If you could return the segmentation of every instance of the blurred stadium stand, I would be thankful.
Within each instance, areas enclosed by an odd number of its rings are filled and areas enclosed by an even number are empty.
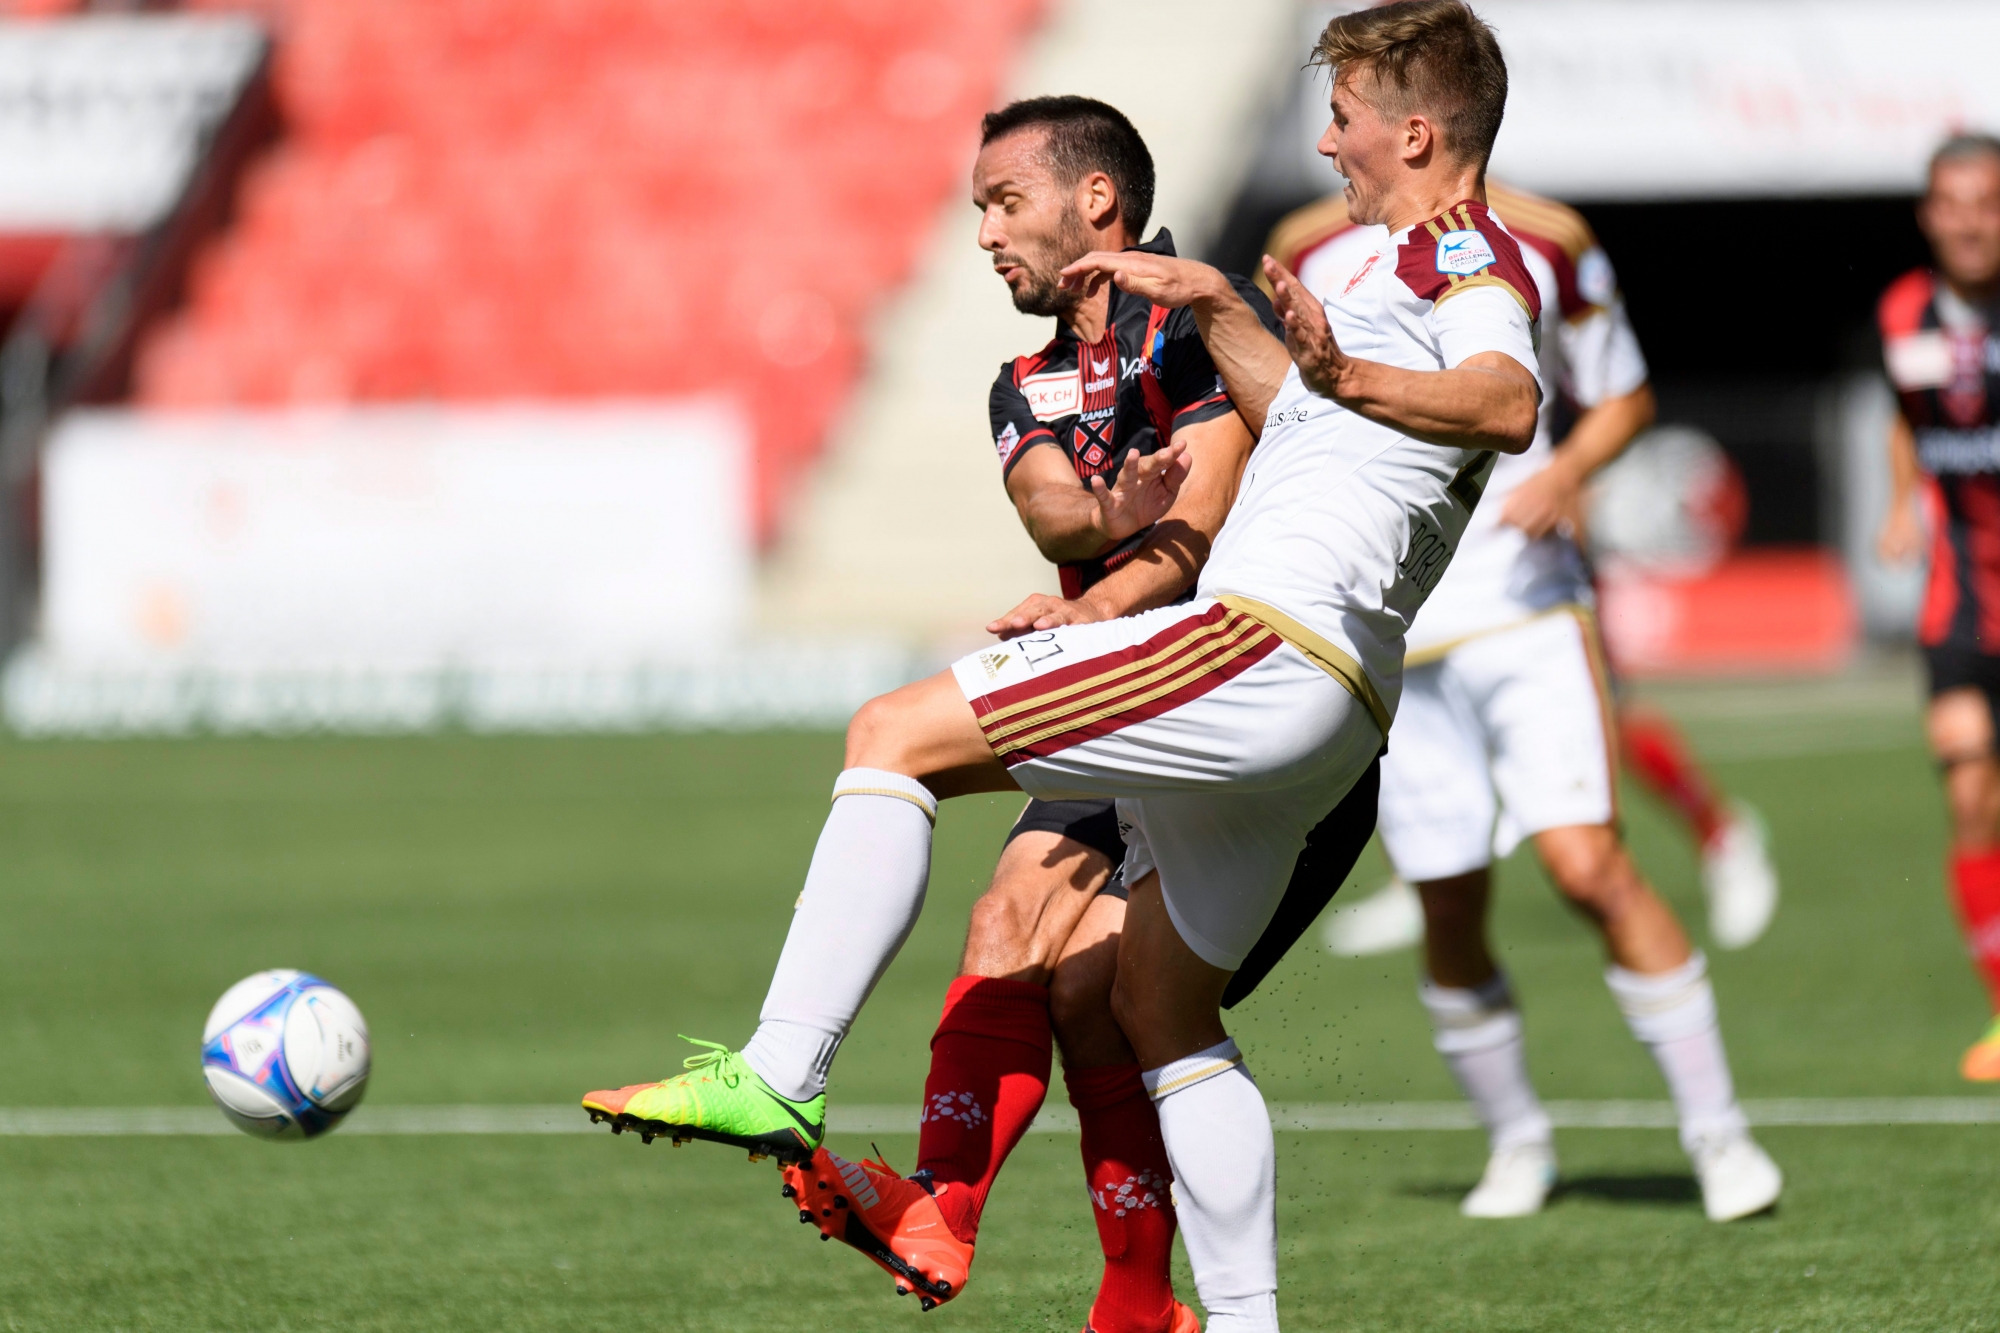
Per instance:
[[[764,0],[193,0],[188,9],[260,13],[280,38],[273,83],[287,130],[278,148],[248,171],[230,230],[195,261],[187,308],[149,337],[136,369],[136,401],[159,407],[423,400],[563,399],[733,393],[755,422],[754,501],[758,533],[768,538],[862,366],[864,325],[876,304],[904,278],[943,198],[959,187],[968,125],[984,108],[1039,0]]]
[[[1015,314],[977,247],[963,194],[980,112],[1013,96],[1083,90],[1125,108],[1149,139],[1161,173],[1155,217],[1190,252],[1248,269],[1272,220],[1338,183],[1310,148],[1324,118],[1323,83],[1299,68],[1328,6],[1270,0],[848,0],[189,0],[183,4],[0,0],[0,155],[52,164],[111,124],[153,162],[97,181],[154,182],[150,205],[116,216],[38,217],[22,203],[63,191],[0,174],[0,460],[7,472],[0,588],[37,588],[38,454],[45,438],[144,452],[165,412],[216,421],[216,439],[303,438],[287,422],[333,413],[352,427],[307,434],[325,446],[376,424],[415,441],[425,410],[456,423],[433,439],[514,438],[519,404],[583,432],[619,403],[711,425],[718,507],[749,496],[726,560],[757,588],[743,634],[793,642],[800,673],[844,681],[796,717],[827,715],[891,663],[966,645],[988,617],[1051,579],[1008,506],[986,444],[985,393],[996,366],[1046,339],[1048,323]],[[1966,0],[1914,0],[1886,26],[1872,3],[1823,0],[1807,25],[1786,0],[1485,0],[1515,74],[1497,173],[1583,207],[1611,248],[1653,363],[1666,417],[1719,439],[1746,485],[1751,545],[1838,545],[1868,626],[1892,631],[1906,614],[1914,576],[1871,566],[1864,548],[1880,506],[1882,394],[1866,317],[1881,283],[1922,256],[1907,209],[1926,151],[1949,125],[2000,122],[2000,92],[1981,54],[2000,47],[2000,9]],[[49,613],[7,676],[11,716],[32,696],[52,725],[87,728],[118,690],[171,699],[210,662],[203,597],[231,595],[216,519],[262,503],[214,452],[205,510],[155,515],[189,560],[174,598],[150,582],[97,618],[142,647],[117,682],[62,660]],[[207,24],[241,44],[222,81],[159,58],[71,62],[29,49],[117,24]],[[747,672],[750,638],[723,645],[705,677],[684,662],[640,689],[644,717],[751,720],[799,682],[691,713],[671,702]],[[1801,556],[1764,569],[1824,608],[1839,567]],[[187,709],[146,703],[110,727],[183,725]],[[253,700],[213,725],[289,725]],[[638,716],[601,691],[583,711],[611,726]],[[836,641],[886,646],[887,656],[827,655]],[[313,726],[356,712],[321,698]],[[63,425],[67,406],[121,405]],[[436,699],[396,715],[437,719]]]
[[[837,423],[829,456],[765,567],[761,613],[768,628],[829,634],[863,624],[943,652],[987,642],[980,627],[1031,591],[1055,591],[1054,574],[1026,538],[1003,489],[991,444],[986,400],[1001,363],[1042,347],[1053,331],[1052,321],[1017,314],[976,240],[977,214],[957,192],[942,213],[927,220],[928,241],[913,280],[874,328],[871,369],[853,406]],[[1300,62],[1295,0],[1236,0],[1222,18],[1212,0],[1061,0],[1017,61],[996,100],[1081,91],[1121,107],[1143,134],[1156,163],[1158,186],[1151,226],[1171,229],[1181,253],[1198,255],[1210,246],[1254,161],[1246,151]],[[958,191],[967,189],[970,149],[956,163]]]

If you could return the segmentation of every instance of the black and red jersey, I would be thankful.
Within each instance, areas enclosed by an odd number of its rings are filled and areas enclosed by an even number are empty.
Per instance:
[[[1168,443],[1177,429],[1218,417],[1235,410],[1188,309],[1167,309],[1112,286],[1106,329],[1095,343],[1085,344],[1065,326],[1038,352],[1004,364],[989,396],[991,423],[1004,479],[1027,449],[1047,445],[1064,450],[1083,485],[1099,474],[1111,481],[1129,453],[1150,454]],[[1064,597],[1075,597],[1129,558],[1145,538],[1142,531],[1097,558],[1059,566]],[[1267,299],[1247,280],[1230,274],[1231,283],[1275,334],[1280,327]],[[1149,253],[1174,255],[1171,235],[1163,228],[1151,242],[1135,248]]]
[[[1919,622],[1919,639],[1927,648],[1949,643],[1989,654],[2000,654],[2000,339],[1995,336],[2000,310],[1969,305],[1950,291],[1930,270],[1920,268],[1890,285],[1877,308],[1886,366],[1915,439],[1918,462],[1926,477],[1926,503],[1933,533],[1929,581]]]

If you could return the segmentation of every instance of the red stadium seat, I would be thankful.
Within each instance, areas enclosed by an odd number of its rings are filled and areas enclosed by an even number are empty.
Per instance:
[[[975,125],[1040,0],[333,0],[193,0],[189,7],[263,13],[280,39],[274,75],[288,134],[244,179],[234,223],[195,263],[186,308],[151,331],[136,370],[140,401],[178,406],[427,398],[461,400],[736,393],[756,422],[758,528],[766,538],[815,457],[864,360],[860,335],[874,307],[908,274],[941,206],[960,188]]]

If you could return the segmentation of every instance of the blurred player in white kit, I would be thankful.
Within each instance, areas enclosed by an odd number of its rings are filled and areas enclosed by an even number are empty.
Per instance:
[[[1558,449],[1553,442],[1554,392],[1543,401],[1536,441],[1526,453],[1501,458],[1452,564],[1407,635],[1405,693],[1383,770],[1379,829],[1391,861],[1422,900],[1427,974],[1420,993],[1433,1022],[1435,1044],[1489,1129],[1493,1153],[1484,1178],[1462,1205],[1469,1216],[1511,1218],[1539,1211],[1557,1177],[1551,1126],[1528,1077],[1520,1014],[1485,936],[1492,863],[1529,837],[1557,890],[1601,932],[1610,958],[1606,981],[1634,1034],[1655,1056],[1671,1090],[1710,1218],[1729,1221],[1772,1205],[1782,1176],[1751,1138],[1735,1098],[1703,957],[1633,864],[1616,829],[1613,707],[1592,613],[1591,581],[1570,526],[1581,485],[1652,421],[1654,406],[1643,356],[1626,318],[1609,259],[1575,211],[1519,191],[1488,187],[1493,214],[1518,239],[1545,312],[1539,351],[1544,382],[1577,404],[1581,415]],[[1320,236],[1291,248],[1306,286],[1326,300],[1381,239],[1381,228],[1357,226],[1320,205]],[[1711,898],[1717,932],[1731,941],[1761,933],[1777,900],[1769,875],[1738,880],[1735,898]]]
[[[1653,403],[1642,354],[1626,322],[1610,259],[1580,214],[1565,206],[1489,180],[1488,195],[1496,214],[1520,242],[1549,312],[1541,348],[1546,380],[1576,412],[1562,440],[1552,440],[1553,404],[1544,413],[1541,439],[1529,459],[1502,467],[1506,501],[1483,512],[1474,528],[1510,527],[1529,543],[1529,566],[1511,570],[1496,545],[1484,586],[1464,571],[1465,561],[1443,591],[1462,611],[1433,611],[1412,642],[1413,665],[1426,642],[1434,647],[1450,636],[1444,619],[1474,606],[1485,592],[1516,597],[1498,584],[1543,566],[1575,564],[1574,545],[1539,541],[1563,525],[1576,528],[1587,481],[1653,421]],[[1699,847],[1709,938],[1721,949],[1743,949],[1762,937],[1776,912],[1779,885],[1761,818],[1752,807],[1721,792],[1693,758],[1674,723],[1661,712],[1621,699],[1616,710],[1616,736],[1626,769],[1676,814]],[[1357,248],[1368,245],[1338,194],[1289,213],[1273,230],[1265,250],[1317,291]],[[1326,942],[1335,953],[1356,957],[1416,946],[1424,936],[1423,910],[1416,893],[1399,877],[1376,893],[1338,909],[1327,922]],[[1519,828],[1503,828],[1498,853],[1504,856],[1519,840]]]

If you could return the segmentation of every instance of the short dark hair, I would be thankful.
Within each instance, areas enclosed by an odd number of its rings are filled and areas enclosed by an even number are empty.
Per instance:
[[[1437,115],[1445,150],[1458,161],[1476,164],[1483,173],[1501,124],[1509,85],[1505,63],[1493,31],[1461,0],[1406,0],[1340,15],[1328,23],[1317,42],[1311,63],[1331,67],[1337,78],[1341,67],[1365,67],[1373,71],[1377,86],[1396,100],[1392,112],[1426,111]]]
[[[982,122],[981,146],[1026,128],[1047,127],[1047,160],[1062,184],[1070,187],[1092,172],[1103,171],[1114,183],[1124,221],[1135,240],[1142,239],[1154,202],[1155,178],[1153,160],[1141,136],[1126,116],[1104,102],[1074,94],[1021,99],[986,115]]]
[[[1935,151],[1930,158],[1928,169],[1932,174],[1941,164],[1985,156],[2000,160],[2000,138],[1988,133],[1972,132],[1958,132],[1947,138]]]

